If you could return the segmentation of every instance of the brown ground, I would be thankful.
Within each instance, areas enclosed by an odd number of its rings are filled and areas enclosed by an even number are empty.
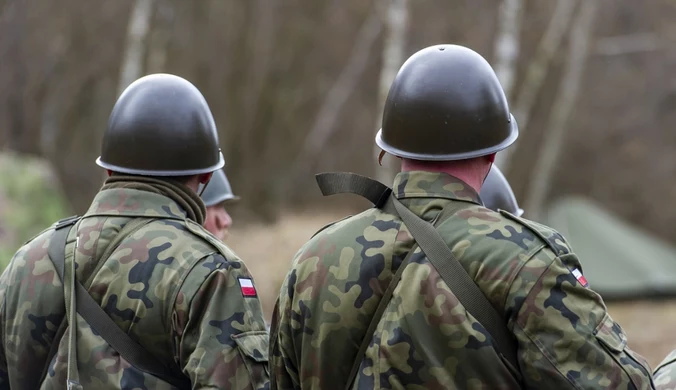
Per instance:
[[[228,245],[245,260],[255,278],[258,291],[263,303],[266,317],[269,319],[282,281],[294,254],[314,232],[329,222],[341,218],[347,214],[337,212],[332,213],[304,214],[289,215],[281,219],[279,223],[267,226],[259,225],[251,225],[238,228],[236,223],[231,236],[227,241]],[[628,335],[630,344],[634,350],[647,358],[653,368],[660,362],[667,353],[676,348],[676,299],[667,301],[649,302],[645,301],[626,303],[614,303],[608,305],[610,313],[622,326]]]

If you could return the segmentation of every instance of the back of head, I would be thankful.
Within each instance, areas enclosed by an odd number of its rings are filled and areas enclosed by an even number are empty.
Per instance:
[[[222,169],[216,170],[201,196],[204,203],[207,207],[215,206],[225,201],[234,201],[239,200],[239,197],[234,195],[226,175]]]
[[[518,205],[516,198],[509,183],[497,166],[493,165],[482,186],[480,196],[485,206],[490,209],[496,211],[500,209],[508,212],[517,216],[521,216],[524,212]]]
[[[518,126],[510,112],[503,90],[492,68],[482,56],[470,49],[456,45],[436,45],[418,51],[405,62],[394,79],[385,104],[381,129],[376,136],[377,145],[386,152],[402,158],[426,161],[445,161],[469,159],[493,154],[511,145],[518,138]]]
[[[97,164],[105,169],[126,174],[149,176],[188,176],[208,173],[224,167],[224,159],[220,149],[217,131],[212,114],[205,99],[198,89],[188,81],[178,76],[167,74],[153,74],[139,79],[128,86],[118,99],[112,111],[103,139],[101,156],[97,160]]]

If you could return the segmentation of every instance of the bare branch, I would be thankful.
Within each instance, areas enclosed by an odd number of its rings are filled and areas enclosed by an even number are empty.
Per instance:
[[[556,163],[563,147],[567,122],[576,101],[586,65],[595,15],[598,8],[598,0],[586,0],[583,4],[573,25],[565,69],[560,84],[560,88],[553,106],[553,110],[543,142],[538,155],[526,199],[526,211],[531,219],[537,219],[541,216],[545,199],[549,192]]]
[[[658,37],[652,33],[636,33],[634,34],[630,34],[611,37],[605,37],[598,40],[595,46],[595,54],[605,56],[612,56],[637,53],[656,50],[660,49],[660,42]]]
[[[520,133],[522,138],[528,127],[528,123],[537,97],[547,75],[551,61],[561,44],[570,24],[577,1],[573,0],[558,0],[550,22],[545,33],[540,41],[534,57],[527,68],[524,80],[519,89],[512,111],[519,125]],[[518,143],[500,152],[496,155],[496,163],[504,173],[508,171],[511,157],[518,147]]]

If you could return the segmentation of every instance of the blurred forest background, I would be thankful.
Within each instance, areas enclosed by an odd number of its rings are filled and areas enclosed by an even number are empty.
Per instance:
[[[230,182],[242,201],[230,211],[236,223],[229,243],[251,266],[259,286],[264,289],[266,311],[271,311],[280,281],[294,253],[311,234],[325,223],[366,206],[347,199],[322,199],[312,174],[322,171],[347,170],[390,180],[393,161],[383,168],[377,167],[373,138],[379,126],[383,100],[393,76],[407,57],[423,47],[444,42],[469,46],[487,58],[497,71],[522,132],[517,144],[498,158],[529,218],[538,220],[549,203],[563,196],[578,195],[594,200],[612,213],[667,242],[676,243],[676,208],[670,206],[676,192],[676,134],[667,131],[676,121],[676,0],[593,0],[191,0],[0,0],[0,262],[6,263],[20,244],[61,217],[84,212],[103,181],[103,172],[94,163],[110,111],[121,90],[141,75],[159,72],[175,73],[192,81],[203,92],[216,118]],[[655,365],[668,350],[676,347],[676,335],[666,342],[659,332],[640,323],[629,329],[639,310],[642,316],[664,314],[663,303],[655,303],[654,314],[646,303],[614,309],[640,350]]]

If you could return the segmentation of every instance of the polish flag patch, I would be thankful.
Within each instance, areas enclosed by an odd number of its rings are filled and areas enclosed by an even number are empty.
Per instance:
[[[579,269],[577,268],[576,268],[571,271],[573,275],[583,287],[588,287],[588,283],[586,279]]]
[[[254,287],[252,279],[248,278],[238,278],[239,283],[242,294],[245,297],[256,297],[257,295],[255,287]]]

